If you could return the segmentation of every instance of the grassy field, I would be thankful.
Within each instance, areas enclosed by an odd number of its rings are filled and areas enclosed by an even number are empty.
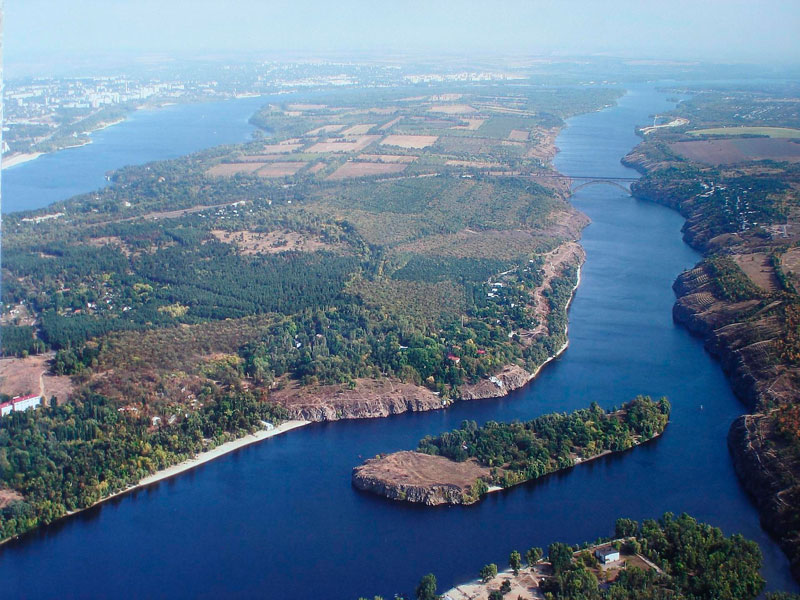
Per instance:
[[[694,130],[687,132],[691,135],[757,135],[768,136],[772,138],[800,138],[800,129],[776,127],[753,127],[744,126],[740,127],[725,127]]]

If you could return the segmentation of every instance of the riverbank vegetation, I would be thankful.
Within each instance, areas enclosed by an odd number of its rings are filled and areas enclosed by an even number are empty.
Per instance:
[[[479,428],[475,422],[466,422],[458,429],[436,436],[429,436],[420,441],[418,452],[445,457],[457,462],[475,459],[481,465],[493,469],[489,484],[507,487],[557,471],[607,452],[616,452],[628,449],[661,434],[668,422],[671,407],[665,397],[656,402],[645,396],[641,396],[615,410],[607,412],[594,403],[591,407],[568,414],[549,414],[529,421],[504,424],[491,421]]]
[[[624,161],[645,174],[631,189],[635,196],[675,207],[688,219],[683,229],[686,241],[706,254],[704,260],[693,269],[681,275],[675,285],[679,297],[674,310],[674,316],[703,338],[723,362],[735,389],[754,414],[743,416],[731,426],[729,441],[738,475],[762,509],[762,521],[789,555],[795,577],[800,578],[800,429],[794,426],[800,379],[800,299],[797,285],[800,262],[800,199],[797,193],[800,181],[800,144],[768,134],[798,127],[798,103],[794,88],[777,83],[767,91],[750,89],[696,90],[691,100],[681,103],[672,115],[690,120],[688,127],[652,131]]]
[[[133,406],[123,407],[98,394],[84,394],[61,406],[51,405],[34,411],[14,412],[0,421],[0,490],[15,493],[14,500],[0,504],[0,539],[18,535],[43,524],[47,524],[71,512],[85,508],[106,497],[138,483],[142,478],[225,442],[263,428],[265,422],[275,425],[288,417],[286,411],[246,391],[225,391],[208,387],[197,396],[197,403],[202,406],[178,421],[176,412],[162,412],[160,416],[147,416]],[[158,427],[162,421],[170,427]]]
[[[522,566],[519,552],[513,551],[508,559],[512,571],[498,575],[495,564],[481,569],[481,578],[478,583],[462,585],[448,593],[455,597],[463,597],[466,591],[474,598],[502,599],[510,592],[524,598],[542,597],[552,600],[632,600],[652,599],[697,600],[753,600],[762,592],[765,582],[759,573],[763,557],[758,545],[738,534],[727,536],[718,528],[699,522],[687,514],[676,516],[668,512],[658,520],[648,519],[640,524],[630,519],[618,519],[614,537],[574,546],[556,542],[549,545],[546,560],[541,560],[541,550],[527,552],[528,565]],[[430,573],[417,588],[417,598],[443,598],[436,594],[436,578]],[[619,556],[604,564],[596,558],[596,551],[617,551]],[[769,600],[795,600],[797,595],[777,593],[766,595]],[[420,589],[428,595],[420,597]]]

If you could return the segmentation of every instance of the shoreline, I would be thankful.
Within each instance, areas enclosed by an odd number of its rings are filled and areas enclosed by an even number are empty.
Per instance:
[[[36,152],[16,153],[6,158],[2,158],[0,166],[2,170],[32,161],[44,155],[55,154],[61,151],[81,147],[92,143],[92,139],[87,139],[79,143],[63,147],[47,152]],[[114,121],[103,124],[92,130],[83,132],[81,135],[90,136],[94,133],[108,128],[126,121],[128,117],[124,117]]]
[[[222,444],[210,450],[199,453],[196,456],[156,472],[142,479],[137,483],[115,493],[100,499],[88,506],[68,512],[54,520],[51,524],[63,519],[70,517],[106,502],[134,491],[166,480],[205,464],[241,448],[245,447],[310,424],[310,421],[290,420],[270,430],[261,430]],[[0,546],[40,528],[37,527],[27,532],[0,540]]]
[[[551,356],[535,369],[530,378],[528,384],[537,377],[542,368],[544,368],[547,364],[556,359],[567,350],[569,343],[569,339],[568,335],[569,329],[569,323],[568,312],[579,286],[581,282],[581,271],[583,266],[582,262],[577,268],[577,277],[576,282],[572,289],[568,302],[564,309],[567,318],[564,333],[566,339],[563,345]],[[580,246],[582,250],[584,248]]]
[[[33,152],[31,153],[18,153],[10,155],[8,158],[2,158],[2,170],[32,161],[46,153],[39,152]]]

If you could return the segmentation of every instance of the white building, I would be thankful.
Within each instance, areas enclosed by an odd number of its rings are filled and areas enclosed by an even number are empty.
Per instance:
[[[7,402],[0,404],[0,416],[5,416],[9,414],[13,411],[24,411],[41,405],[41,396],[37,395],[29,395],[27,396],[17,397]]]
[[[620,552],[612,547],[610,547],[595,549],[595,555],[602,564],[606,564],[620,560]]]

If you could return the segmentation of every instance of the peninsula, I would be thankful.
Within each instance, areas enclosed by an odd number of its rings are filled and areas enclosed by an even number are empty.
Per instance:
[[[251,119],[261,132],[257,141],[115,172],[109,187],[37,211],[10,214],[4,222],[2,352],[25,364],[37,353],[53,351],[52,373],[72,378],[70,397],[47,398],[44,409],[5,418],[2,448],[8,460],[0,485],[10,501],[0,508],[0,536],[12,536],[121,491],[204,450],[260,430],[260,422],[309,421],[379,417],[401,412],[444,409],[455,401],[500,396],[529,382],[541,366],[566,347],[567,310],[585,254],[577,242],[588,219],[569,205],[567,183],[553,170],[554,140],[566,117],[612,104],[621,91],[607,88],[543,90],[516,86],[489,96],[467,87],[454,92],[437,88],[422,96],[365,92],[357,101],[332,95],[325,103],[268,104]],[[43,457],[73,457],[69,474]]]

